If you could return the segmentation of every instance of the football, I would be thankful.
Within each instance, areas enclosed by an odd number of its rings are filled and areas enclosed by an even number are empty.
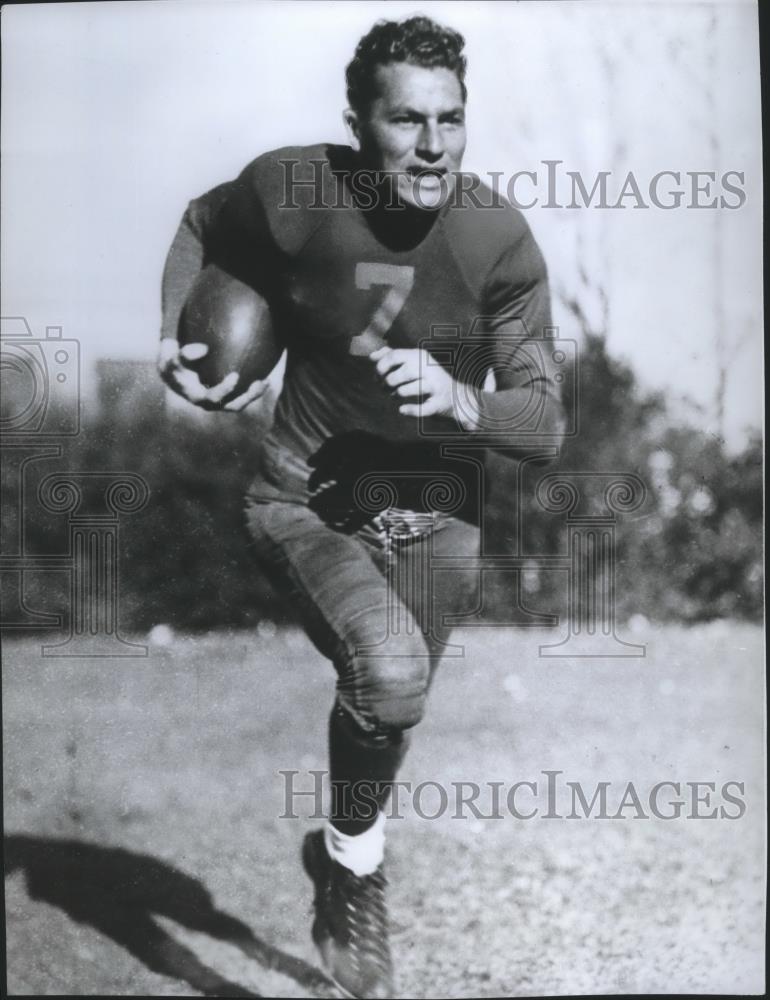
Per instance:
[[[201,270],[188,296],[180,321],[178,335],[180,344],[202,343],[208,346],[208,353],[199,360],[187,362],[198,374],[202,383],[208,387],[217,386],[230,372],[237,371],[240,376],[236,385],[224,400],[229,401],[244,392],[253,381],[266,378],[278,363],[283,349],[275,335],[269,306],[266,300],[250,286],[231,276],[214,264],[210,264]]]

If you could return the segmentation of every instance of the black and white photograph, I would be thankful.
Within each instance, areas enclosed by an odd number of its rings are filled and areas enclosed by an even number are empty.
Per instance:
[[[764,608],[763,170],[759,6],[756,0],[92,0],[2,5],[2,303],[0,434],[5,995],[319,998],[471,998],[618,995],[763,995],[766,987],[766,706]]]

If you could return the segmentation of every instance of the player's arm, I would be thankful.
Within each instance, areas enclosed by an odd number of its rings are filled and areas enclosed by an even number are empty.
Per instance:
[[[209,348],[203,344],[190,344],[180,347],[178,340],[179,325],[187,299],[206,261],[205,241],[207,228],[211,228],[230,192],[231,184],[223,184],[190,203],[182,218],[166,258],[162,280],[162,306],[161,337],[158,356],[159,373],[168,386],[188,401],[207,409],[239,410],[261,396],[265,389],[265,382],[254,382],[244,393],[226,404],[221,403],[238,381],[238,372],[229,373],[217,386],[207,387],[202,384],[198,375],[188,364],[202,358]]]
[[[546,265],[529,227],[525,225],[517,240],[499,258],[487,278],[484,295],[485,311],[489,317],[486,330],[490,343],[490,359],[496,387],[494,391],[476,389],[466,394],[463,407],[468,428],[483,433],[493,433],[498,448],[531,449],[535,443],[561,444],[565,428],[561,389],[562,376],[554,356],[558,351],[545,334],[552,329],[550,295]]]
[[[438,415],[452,418],[466,430],[488,436],[491,448],[531,450],[534,443],[560,444],[564,428],[560,389],[553,357],[543,333],[551,324],[549,291],[545,263],[528,227],[524,224],[518,237],[499,257],[490,271],[483,290],[484,328],[478,331],[488,337],[489,367],[495,375],[495,389],[491,391],[458,382],[423,350],[381,348],[370,355],[383,379],[404,401],[399,408],[402,414],[419,418]]]

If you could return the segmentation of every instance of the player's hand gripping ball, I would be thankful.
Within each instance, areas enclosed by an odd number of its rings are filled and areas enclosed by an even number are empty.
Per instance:
[[[265,380],[281,357],[282,347],[275,335],[268,302],[253,289],[211,263],[200,272],[189,295],[179,323],[178,341],[165,340],[161,342],[160,371],[169,386],[193,403],[207,409],[240,410],[263,394],[267,385]]]

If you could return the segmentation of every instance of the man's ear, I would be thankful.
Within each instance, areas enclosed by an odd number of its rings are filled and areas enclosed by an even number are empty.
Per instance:
[[[343,119],[351,146],[356,153],[360,152],[361,148],[361,134],[359,118],[356,112],[348,107],[343,113]]]

